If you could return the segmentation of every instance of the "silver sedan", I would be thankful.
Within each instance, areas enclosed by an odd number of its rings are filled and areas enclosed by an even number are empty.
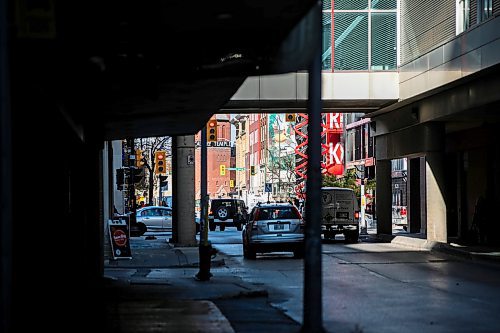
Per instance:
[[[147,206],[137,209],[136,220],[143,223],[147,226],[148,231],[172,231],[172,208],[168,207],[160,206]]]

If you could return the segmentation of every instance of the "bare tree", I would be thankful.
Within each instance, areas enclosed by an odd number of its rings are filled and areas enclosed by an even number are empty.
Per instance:
[[[148,204],[153,206],[153,201],[155,188],[155,184],[158,184],[158,176],[154,174],[155,166],[155,153],[158,151],[166,151],[166,157],[172,157],[171,150],[172,152],[171,143],[171,137],[163,136],[165,137],[152,137],[135,139],[135,145],[136,149],[141,149],[143,152],[144,162],[143,166],[147,171],[148,183],[144,182],[143,184],[139,184],[135,189],[139,191],[143,191],[148,190]]]

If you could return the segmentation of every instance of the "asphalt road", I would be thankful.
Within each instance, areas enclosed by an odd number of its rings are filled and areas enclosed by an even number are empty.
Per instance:
[[[389,243],[370,243],[361,241],[357,244],[345,244],[339,235],[338,240],[323,244],[322,251],[323,326],[327,332],[455,332],[500,332],[500,265],[490,265],[464,260],[438,253],[405,249]],[[264,285],[269,291],[269,299],[273,306],[283,311],[288,316],[301,324],[303,317],[303,260],[293,259],[292,253],[277,253],[258,255],[257,260],[242,259],[241,233],[234,228],[227,228],[225,232],[215,231],[208,234],[213,246],[226,255],[227,268],[247,282]]]

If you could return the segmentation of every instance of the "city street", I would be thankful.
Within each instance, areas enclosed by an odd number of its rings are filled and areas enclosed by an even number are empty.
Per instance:
[[[323,244],[323,327],[330,332],[497,332],[500,325],[500,302],[500,266],[460,260],[456,257],[422,251],[410,250],[387,243],[370,243],[365,239],[356,244],[344,244],[341,236],[336,240]],[[293,259],[292,253],[275,253],[257,256],[256,261],[243,259],[240,233],[234,228],[228,228],[223,232],[217,231],[208,233],[213,246],[224,254],[226,267],[213,269],[215,280],[218,273],[231,273],[240,277],[245,281],[260,285],[268,289],[270,302],[298,322],[302,322],[303,260]],[[387,329],[388,321],[391,329]]]

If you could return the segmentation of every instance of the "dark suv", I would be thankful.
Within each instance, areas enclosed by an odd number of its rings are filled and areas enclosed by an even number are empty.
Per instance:
[[[229,199],[212,199],[210,204],[209,217],[209,230],[214,231],[218,225],[221,231],[224,231],[226,226],[235,226],[239,232],[242,230],[242,226],[246,223],[248,213],[247,208],[244,201],[239,199]]]

